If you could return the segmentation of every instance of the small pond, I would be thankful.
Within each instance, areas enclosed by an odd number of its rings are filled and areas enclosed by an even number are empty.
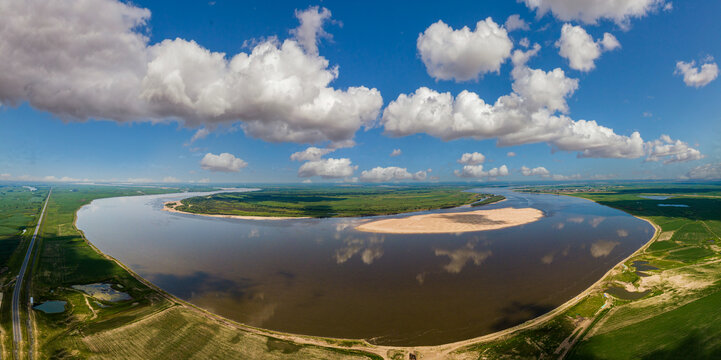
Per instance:
[[[54,300],[50,300],[52,301],[47,301],[41,304],[34,306],[33,309],[41,311],[45,313],[50,314],[61,313],[65,311],[66,301]]]
[[[643,271],[658,270],[658,268],[650,265],[648,261],[634,261],[631,266],[635,267],[638,271]]]
[[[630,292],[623,288],[619,287],[609,287],[605,292],[617,298],[624,300],[635,300],[640,299],[649,294],[651,290],[647,290],[642,292]]]
[[[671,196],[652,195],[639,195],[640,198],[655,200],[665,200],[670,198]]]

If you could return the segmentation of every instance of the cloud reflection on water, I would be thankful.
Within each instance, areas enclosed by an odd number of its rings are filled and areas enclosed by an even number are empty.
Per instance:
[[[360,253],[360,258],[364,264],[369,265],[383,256],[383,252],[382,245],[384,241],[384,237],[372,236],[366,239],[354,238],[350,237],[343,240],[344,246],[336,251],[334,256],[337,264],[343,264],[357,254]]]
[[[605,240],[599,240],[591,245],[590,251],[592,256],[595,258],[608,256],[619,243],[620,242]]]
[[[487,258],[492,255],[492,251],[478,251],[474,250],[475,245],[473,242],[469,242],[463,247],[455,250],[435,249],[435,256],[447,256],[451,259],[447,265],[443,266],[444,270],[450,273],[460,273],[467,263],[471,261],[478,266]]]

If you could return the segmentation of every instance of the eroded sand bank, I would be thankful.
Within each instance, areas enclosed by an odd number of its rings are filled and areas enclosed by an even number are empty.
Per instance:
[[[542,211],[532,208],[515,208],[509,207],[499,209],[468,211],[470,212],[441,213],[418,215],[402,218],[393,218],[368,222],[357,226],[356,230],[367,232],[405,234],[461,233],[466,232],[493,230],[522,225],[540,220],[544,216]]]
[[[187,212],[177,210],[174,206],[180,205],[180,201],[172,201],[168,202],[165,202],[162,210],[170,212],[186,214],[204,216],[223,218],[237,219],[252,220],[279,220],[302,219],[306,219],[311,217],[277,217],[255,216],[228,215],[212,214],[203,214]]]

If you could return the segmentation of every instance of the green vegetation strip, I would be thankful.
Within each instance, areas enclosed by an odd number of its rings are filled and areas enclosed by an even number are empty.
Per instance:
[[[194,197],[182,200],[180,205],[174,208],[180,211],[200,214],[221,215],[283,217],[349,217],[383,215],[454,207],[471,203],[487,197],[489,195],[467,192],[465,187],[435,186],[431,187],[413,186],[404,187],[375,186],[371,187],[341,187],[272,189],[238,193],[222,193],[208,196]]]

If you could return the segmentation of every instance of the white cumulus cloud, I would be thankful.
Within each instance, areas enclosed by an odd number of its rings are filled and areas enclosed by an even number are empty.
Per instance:
[[[209,135],[210,133],[209,129],[203,128],[199,128],[194,134],[191,138],[189,143],[191,144],[198,140],[203,139]]]
[[[721,163],[709,163],[691,169],[685,176],[685,178],[694,179],[712,180],[721,179]]]
[[[530,26],[524,20],[520,18],[520,15],[516,14],[511,14],[507,19],[504,26],[508,32],[519,30],[529,30]]]
[[[458,163],[466,165],[476,165],[481,164],[485,161],[485,157],[483,154],[476,152],[472,152],[474,153],[464,153],[459,160],[457,160]]]
[[[339,76],[338,68],[316,53],[313,45],[322,33],[322,23],[328,20],[330,13],[314,8],[297,13],[302,22],[292,38],[280,41],[273,37],[259,42],[247,53],[228,54],[210,51],[192,40],[167,39],[151,45],[146,33],[151,11],[115,0],[75,0],[61,1],[28,0],[24,1],[0,1],[1,24],[0,29],[0,103],[13,106],[26,101],[33,107],[69,120],[104,119],[119,121],[179,121],[189,127],[203,126],[211,130],[221,124],[240,123],[241,128],[250,136],[274,142],[348,142],[360,127],[373,125],[383,103],[379,91],[362,86],[337,89],[329,85]]]
[[[553,174],[548,170],[544,167],[541,166],[533,168],[529,168],[523,165],[520,170],[521,174],[525,176],[538,176],[538,177],[550,179],[558,181],[567,180],[576,180],[581,178],[580,174],[569,175]]]
[[[247,162],[229,153],[222,153],[218,155],[207,153],[202,159],[200,163],[202,169],[217,172],[238,172],[242,168],[247,167]]]
[[[346,158],[328,158],[326,159],[313,160],[302,164],[298,171],[298,176],[304,178],[319,176],[326,179],[339,178],[347,178],[352,176],[357,167],[353,165],[350,159]]]
[[[290,157],[291,160],[296,161],[309,161],[320,160],[322,156],[323,156],[334,151],[336,149],[319,148],[311,146],[304,150],[305,151],[297,152],[293,153]]]
[[[295,15],[301,24],[295,29],[291,30],[291,34],[295,36],[306,51],[312,54],[317,54],[318,50],[317,46],[319,37],[331,38],[331,35],[326,32],[323,28],[323,23],[331,18],[331,12],[326,8],[320,8],[317,6],[313,6],[303,11],[296,10]]]
[[[549,171],[544,167],[538,167],[532,168],[532,169],[522,165],[521,169],[521,173],[525,176],[539,176],[546,177],[550,176],[550,171]]]
[[[392,150],[392,151],[390,155],[392,157],[400,156],[402,153],[401,149],[396,149]]]
[[[683,162],[702,159],[704,157],[699,150],[693,148],[683,141],[678,140],[674,141],[667,135],[663,135],[658,139],[647,143],[647,161],[659,161],[663,160],[664,163]]]
[[[506,165],[505,165],[485,171],[483,165],[466,165],[460,170],[455,170],[454,173],[456,176],[466,178],[487,178],[494,179],[498,177],[505,176],[509,175],[509,171]]]
[[[477,23],[474,31],[465,26],[461,29],[455,30],[440,20],[427,28],[417,39],[417,49],[429,75],[438,80],[446,80],[465,81],[477,78],[481,75],[490,72],[498,72],[502,63],[506,61],[510,55],[513,44],[509,38],[506,29],[496,24],[490,17]]]
[[[648,146],[637,131],[628,136],[616,134],[613,129],[603,126],[592,120],[574,120],[563,114],[568,111],[567,99],[578,87],[578,80],[570,78],[559,68],[549,71],[530,68],[524,63],[541,48],[536,44],[530,51],[515,50],[512,56],[514,67],[512,73],[512,93],[500,97],[493,103],[487,103],[475,93],[464,90],[454,98],[449,92],[443,93],[424,87],[418,88],[413,94],[400,94],[397,99],[390,102],[383,113],[382,121],[386,135],[399,137],[420,133],[425,133],[447,141],[463,138],[470,138],[478,140],[496,138],[498,146],[508,146],[544,142],[550,145],[553,150],[577,152],[578,157],[599,158],[638,158],[646,155]]]
[[[431,170],[419,171],[412,173],[408,172],[406,168],[402,168],[393,166],[388,167],[376,167],[370,170],[363,170],[360,177],[360,181],[367,182],[385,182],[409,180],[416,180],[421,181],[427,179],[427,173]]]
[[[718,65],[714,62],[707,62],[698,67],[695,61],[688,62],[678,61],[676,65],[676,69],[674,73],[682,75],[684,83],[688,86],[699,88],[705,86],[718,77]]]
[[[608,19],[623,27],[627,26],[631,18],[640,18],[662,7],[666,4],[666,0],[610,0],[606,1],[602,0],[522,0],[530,10],[536,10],[540,16],[550,11],[555,17],[563,21],[577,20],[590,24],[594,24],[601,19]]]
[[[605,33],[602,39],[596,41],[580,26],[574,26],[570,24],[564,24],[561,31],[561,37],[555,44],[559,49],[559,55],[565,58],[569,61],[569,66],[573,69],[586,72],[595,68],[595,60],[600,57],[602,51],[609,51],[621,47],[618,41],[611,33]]]

